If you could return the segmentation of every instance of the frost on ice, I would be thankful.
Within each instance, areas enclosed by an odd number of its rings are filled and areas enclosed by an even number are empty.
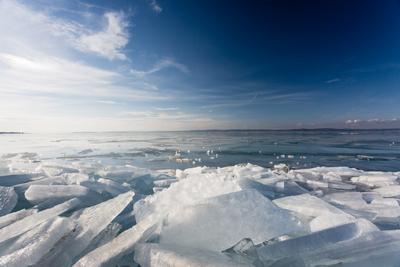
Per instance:
[[[0,183],[0,266],[133,266],[246,266],[397,266],[400,259],[400,188],[398,172],[369,172],[346,167],[321,167],[309,169],[290,170],[287,165],[277,165],[270,169],[248,164],[244,164],[221,168],[197,167],[184,170],[171,170],[153,171],[128,165],[108,165],[103,161],[37,160],[38,155],[25,153],[2,157]],[[82,156],[94,152],[87,150]]]

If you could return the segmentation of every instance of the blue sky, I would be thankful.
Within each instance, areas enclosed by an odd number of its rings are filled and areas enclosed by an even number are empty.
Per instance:
[[[400,5],[398,1],[289,1],[175,1],[161,0],[97,1],[48,1],[14,1],[0,0],[0,123],[2,131],[90,131],[215,129],[348,127],[361,128],[400,127],[400,106]]]

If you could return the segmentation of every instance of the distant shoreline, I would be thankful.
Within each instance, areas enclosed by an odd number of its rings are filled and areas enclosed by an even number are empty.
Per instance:
[[[139,132],[137,133],[144,132],[286,132],[317,131],[353,131],[351,132],[360,131],[400,131],[400,128],[362,128],[358,129],[352,128],[293,128],[291,129],[215,129],[193,130],[159,130],[161,131],[156,130],[140,131],[141,130],[135,131],[75,131],[70,133],[122,133]]]
[[[23,132],[0,132],[0,135],[5,134],[26,134]]]

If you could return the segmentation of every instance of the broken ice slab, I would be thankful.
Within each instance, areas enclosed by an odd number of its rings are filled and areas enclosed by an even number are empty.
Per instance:
[[[374,195],[370,193],[367,194],[359,192],[345,192],[341,193],[334,193],[326,195],[324,198],[330,202],[336,204],[342,205],[354,210],[361,212],[368,212],[377,215],[373,218],[370,219],[384,229],[394,229],[400,227],[400,208],[398,204],[396,205],[397,201],[393,199],[387,199],[387,202],[377,194]],[[390,201],[392,205],[387,205],[388,201]],[[367,200],[372,200],[368,205]],[[382,199],[382,201],[378,200]]]
[[[275,190],[281,197],[286,196],[303,194],[308,192],[307,190],[299,185],[295,182],[291,181],[280,181],[275,184]]]
[[[356,222],[342,225],[294,238],[271,244],[257,246],[257,253],[263,263],[269,263],[285,257],[299,255],[312,251],[316,251],[318,250],[342,241],[349,240],[359,237],[367,233],[375,231],[379,231],[378,228],[368,221],[363,219],[356,220]]]
[[[91,203],[97,203],[102,201],[104,199],[97,192],[93,191],[86,187],[79,185],[31,185],[25,193],[25,197],[29,202],[33,204],[37,204],[47,200],[53,200],[60,203],[69,199],[73,198],[78,197],[85,201],[89,201]]]
[[[321,215],[329,213],[332,214],[339,214],[343,215],[347,214],[337,208],[323,200],[309,194],[301,194],[303,195],[290,196],[282,198],[276,199],[273,202],[281,208],[289,210],[304,216],[314,218]]]
[[[365,173],[361,170],[358,170],[353,168],[345,167],[314,167],[316,168],[304,169],[296,170],[292,170],[288,173],[291,174],[298,175],[303,177],[307,179],[324,179],[324,177],[329,176],[327,177],[339,176],[343,179],[350,178],[355,176],[359,176]],[[326,180],[330,180],[329,178]]]
[[[33,214],[37,212],[37,209],[24,209],[17,211],[0,217],[0,228],[2,228],[12,223],[22,219]]]
[[[151,215],[134,226],[118,235],[118,236],[109,242],[97,248],[89,253],[85,255],[76,262],[72,267],[82,267],[91,266],[102,267],[115,266],[115,263],[123,257],[133,252],[135,247],[139,241],[146,241],[146,239],[150,237],[157,228],[157,224],[154,222],[158,220]]]
[[[378,195],[374,196],[370,194],[365,197],[364,197],[363,193],[359,192],[343,192],[339,193],[333,193],[325,195],[324,198],[325,199],[330,202],[339,204],[347,206],[351,208],[358,209],[366,205],[367,203],[366,199],[373,199],[379,197]]]
[[[258,243],[284,234],[305,233],[307,229],[298,219],[285,210],[280,208],[275,205],[268,199],[255,190],[245,190],[218,196],[213,198],[206,199],[192,206],[186,206],[171,213],[163,220],[163,224],[160,235],[160,243],[177,245],[196,248],[200,248],[208,250],[221,251],[225,249],[245,237],[251,238],[254,242]]]
[[[129,191],[130,189],[115,182],[107,179],[102,179],[101,177],[100,181],[85,181],[81,183],[81,185],[101,194],[109,195],[113,197],[114,197],[122,193]]]
[[[87,174],[81,173],[65,173],[60,176],[65,180],[66,185],[67,184],[79,184],[85,181],[89,181],[94,179],[92,178],[90,178]]]
[[[66,184],[63,178],[59,177],[42,177],[44,178],[35,179],[35,180],[24,183],[18,184],[14,186],[15,191],[20,195],[24,195],[27,189],[32,185],[64,185]]]
[[[20,236],[12,242],[8,243],[6,248],[1,250],[0,266],[16,267],[27,266],[31,266],[40,260],[42,256],[49,252],[59,240],[74,229],[74,224],[71,219],[66,218],[56,217],[56,218],[43,223]]]
[[[198,249],[193,249],[184,247],[162,244],[143,243],[137,246],[134,259],[143,267],[160,266],[164,266],[185,267],[189,266],[194,267],[203,267],[207,266],[220,267],[245,267],[252,266],[252,262],[247,260],[244,258],[240,261],[230,257],[222,253]]]
[[[56,267],[70,266],[83,255],[80,254],[88,247],[95,237],[101,233],[122,210],[131,202],[134,195],[134,192],[127,192],[105,202],[77,211],[70,217],[75,220],[77,225],[75,231],[56,244],[50,252],[44,256],[40,262],[38,262],[36,266],[58,266]]]
[[[251,189],[256,190],[260,193],[266,197],[270,199],[274,199],[276,194],[275,193],[275,188],[269,185],[264,184],[260,182],[251,179],[245,178],[240,178],[238,181],[238,182],[242,190]]]
[[[185,205],[190,205],[195,204],[203,199],[241,190],[237,177],[233,175],[231,171],[217,170],[210,171],[205,175],[201,174],[205,169],[199,169],[195,174],[185,173],[185,178],[176,183],[174,183],[168,188],[135,203],[134,207],[136,219],[138,222],[151,214],[157,214],[161,217],[173,210]]]
[[[352,183],[359,183],[364,184],[370,187],[380,187],[393,185],[397,184],[398,175],[388,172],[367,172],[363,175],[362,175],[351,178]]]
[[[8,239],[12,238],[21,234],[50,219],[74,208],[78,206],[81,202],[77,199],[72,199],[64,203],[58,205],[52,208],[44,210],[26,217],[0,229],[0,243]]]
[[[395,207],[399,207],[399,200],[394,198],[376,198],[378,199],[373,199],[371,202],[371,204],[375,205],[379,205]]]
[[[115,238],[120,232],[122,228],[123,227],[119,224],[114,222],[112,222],[95,237],[86,248],[85,250],[81,252],[82,255],[86,255],[86,254],[103,245],[109,242]]]
[[[387,186],[374,189],[374,192],[376,192],[380,194],[384,197],[400,197],[400,185],[390,185],[392,186]]]
[[[343,242],[339,242],[330,246],[326,246],[315,250],[311,250],[301,253],[293,255],[289,255],[285,258],[280,260],[269,266],[329,266],[358,267],[394,266],[398,266],[398,262],[400,261],[400,231],[372,231],[357,238],[351,239]]]
[[[66,173],[79,173],[79,170],[75,168],[69,166],[59,165],[40,165],[37,169],[37,171],[41,171],[49,177],[59,176]]]
[[[16,205],[17,203],[18,197],[16,193],[12,187],[6,187],[0,186],[0,216],[2,216],[11,212]]]

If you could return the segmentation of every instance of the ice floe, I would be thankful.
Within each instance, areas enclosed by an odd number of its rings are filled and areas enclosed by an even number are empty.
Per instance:
[[[192,266],[397,266],[400,259],[400,193],[399,172],[366,171],[345,167],[323,167],[290,170],[288,165],[280,164],[267,168],[250,164],[242,164],[220,168],[198,167],[181,170],[149,170],[125,164],[111,164],[107,161],[81,161],[77,158],[50,160],[40,159],[38,154],[16,153],[2,157],[0,183],[0,266],[97,266]],[[79,157],[91,155],[95,150],[76,150]],[[284,157],[292,159],[299,157],[289,154]],[[208,154],[217,157],[213,150],[209,150]]]

